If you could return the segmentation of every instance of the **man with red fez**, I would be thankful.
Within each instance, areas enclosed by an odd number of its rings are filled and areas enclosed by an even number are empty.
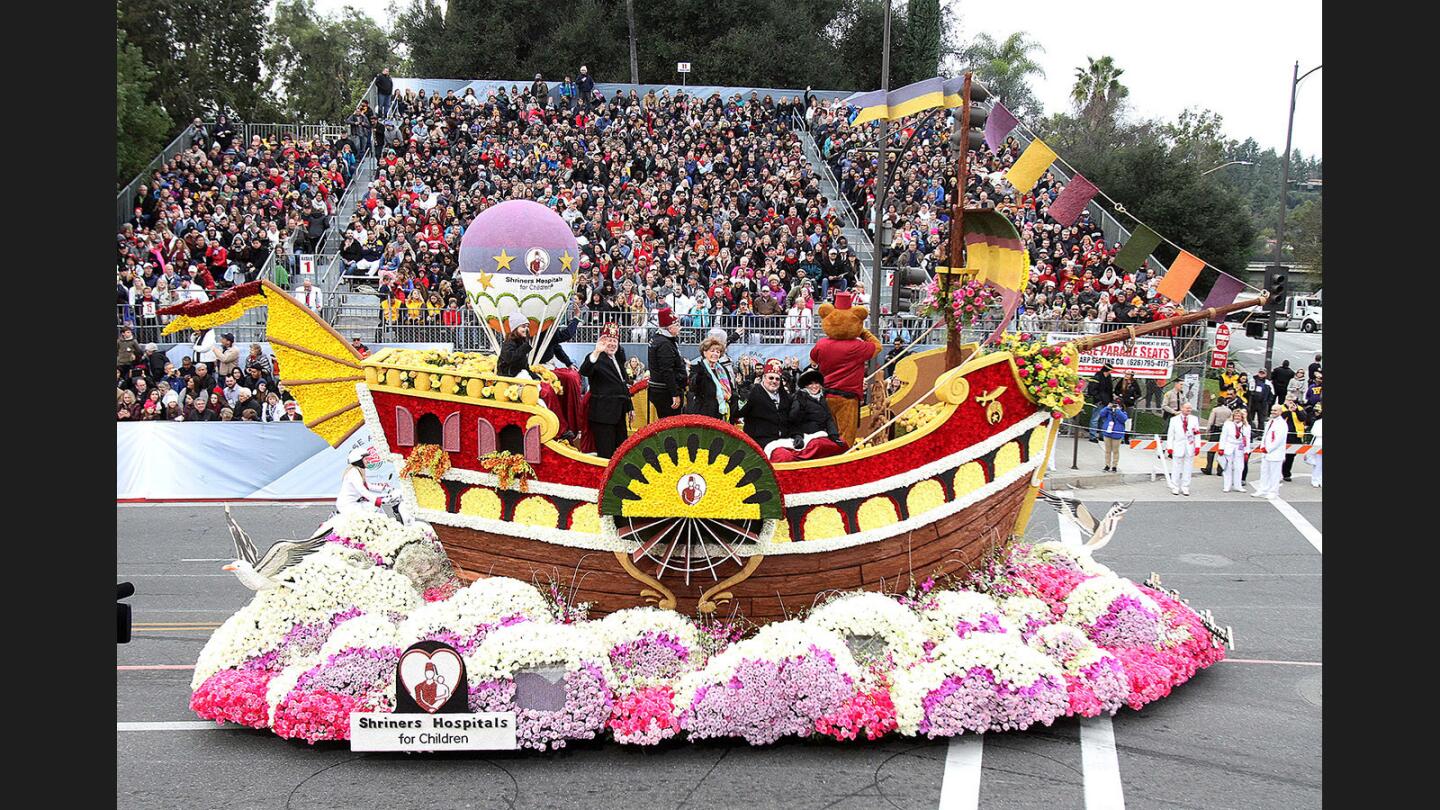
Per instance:
[[[627,427],[633,423],[633,405],[629,391],[630,380],[625,371],[627,359],[624,349],[619,344],[619,326],[614,322],[605,322],[595,348],[582,362],[579,373],[589,380],[588,411],[587,423],[599,458],[610,458],[627,436]]]
[[[679,320],[668,307],[658,310],[659,327],[650,340],[648,352],[648,365],[651,375],[648,385],[648,400],[654,405],[657,419],[668,417],[679,412],[684,398],[688,369],[678,347]]]
[[[817,311],[825,336],[812,348],[810,357],[824,377],[826,401],[839,428],[841,438],[847,447],[854,444],[859,426],[859,418],[867,363],[881,351],[882,343],[864,326],[869,310],[862,306],[852,306],[853,296],[844,292],[835,294],[835,304],[821,304]]]
[[[790,395],[783,389],[783,363],[777,358],[769,358],[764,366],[759,386],[752,386],[747,400],[738,410],[736,415],[743,419],[743,431],[763,448],[772,442],[788,438],[791,434],[788,428],[788,416],[791,404]]]

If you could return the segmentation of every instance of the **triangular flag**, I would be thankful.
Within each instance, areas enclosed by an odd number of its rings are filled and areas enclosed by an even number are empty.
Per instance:
[[[1057,199],[1048,206],[1048,216],[1066,227],[1072,225],[1078,216],[1098,193],[1098,188],[1081,175],[1077,173],[1073,179],[1065,185]]]
[[[1156,289],[1157,293],[1177,303],[1182,301],[1197,278],[1205,263],[1194,255],[1182,250],[1167,272],[1161,279]]]
[[[1028,193],[1056,159],[1057,154],[1041,140],[1036,138],[1006,174],[1006,179],[1015,189],[1018,195]]]
[[[1118,266],[1129,272],[1135,272],[1155,248],[1161,243],[1159,235],[1141,223],[1124,243],[1122,248],[1116,256],[1114,262]]]
[[[1018,125],[1018,121],[1008,109],[997,100],[993,105],[985,123],[984,134],[986,144],[993,151],[997,151],[1011,131]]]
[[[1245,287],[1244,283],[1233,276],[1220,272],[1215,283],[1203,303],[1202,308],[1221,307],[1231,304]],[[1211,321],[1221,320],[1225,316],[1221,316]]]

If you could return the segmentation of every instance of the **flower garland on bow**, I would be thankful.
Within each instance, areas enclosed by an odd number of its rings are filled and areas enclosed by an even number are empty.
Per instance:
[[[986,284],[972,280],[957,287],[952,287],[949,305],[960,328],[967,326],[988,312],[999,300],[998,294]],[[938,277],[926,284],[924,296],[915,306],[915,314],[924,317],[928,317],[943,313],[945,304],[943,292]]]
[[[1002,334],[997,343],[998,348],[1011,353],[1022,388],[1031,400],[1051,410],[1054,418],[1059,419],[1078,412],[1083,405],[1083,384],[1080,380],[1078,352],[1070,345],[1049,345],[1032,334],[1007,332]]]

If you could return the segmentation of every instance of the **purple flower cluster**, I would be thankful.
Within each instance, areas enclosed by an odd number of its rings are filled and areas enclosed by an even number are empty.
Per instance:
[[[384,558],[380,555],[370,551],[366,547],[363,542],[331,533],[327,538],[328,542],[333,542],[344,547],[361,551],[377,566],[388,567],[385,562]]]
[[[471,686],[469,692],[469,708],[475,712],[498,711],[515,711],[517,719],[517,740],[520,747],[540,750],[564,748],[567,740],[591,739],[604,730],[612,712],[613,701],[610,689],[599,667],[588,663],[579,669],[570,671],[564,676],[566,696],[565,707],[555,711],[524,709],[515,705],[516,686],[513,680],[485,681]]]
[[[298,679],[295,689],[299,691],[323,690],[336,694],[344,694],[359,698],[383,689],[392,683],[401,650],[396,647],[387,647],[379,649],[351,648],[329,656],[325,662],[310,669]]]
[[[340,623],[363,613],[358,607],[352,607],[335,614],[325,621],[295,624],[274,648],[261,655],[246,660],[238,669],[244,671],[262,671],[277,672],[284,667],[301,659],[318,653],[333,630]]]
[[[989,730],[1021,730],[1039,721],[1049,726],[1055,719],[1065,714],[1069,704],[1065,682],[1060,677],[1046,676],[1029,685],[1021,687],[999,682],[987,667],[977,665],[966,672],[952,675],[923,699],[924,716],[918,730],[931,738],[956,735],[967,731],[979,733]]]
[[[616,673],[619,685],[625,685],[633,681],[648,683],[674,678],[685,670],[690,650],[673,634],[656,631],[647,631],[637,638],[615,645],[609,653],[612,666]]]
[[[1066,680],[1069,691],[1069,713],[1087,717],[1097,716],[1102,713],[1112,714],[1124,704],[1130,692],[1129,678],[1120,662],[1112,657],[1107,657],[1080,668],[1079,675],[1067,675]]]
[[[726,736],[740,736],[753,745],[769,744],[788,734],[806,736],[816,732],[820,718],[840,714],[857,690],[849,678],[838,671],[831,655],[814,646],[809,654],[788,657],[780,661],[745,659],[725,683],[707,685],[698,690],[681,723],[692,739]]]
[[[1153,647],[1160,642],[1162,633],[1159,616],[1133,596],[1125,595],[1113,600],[1106,612],[1085,629],[1090,638],[1101,646],[1108,648],[1122,648]]]
[[[463,655],[473,652],[491,631],[500,627],[505,627],[528,621],[526,617],[518,615],[505,616],[499,623],[484,623],[477,626],[472,633],[463,635],[454,629],[442,629],[427,634],[423,640],[439,641],[449,645]]]
[[[977,623],[973,623],[962,620],[958,621],[954,630],[959,638],[965,638],[972,632],[998,634],[1008,632],[1001,619],[998,615],[991,613],[986,613],[981,615]]]

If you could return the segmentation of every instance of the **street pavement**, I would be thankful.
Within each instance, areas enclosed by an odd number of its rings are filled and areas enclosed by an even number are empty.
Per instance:
[[[199,722],[187,709],[190,670],[126,668],[192,665],[211,629],[246,602],[250,592],[219,568],[232,554],[220,506],[126,506],[118,508],[118,579],[134,581],[135,639],[117,648],[117,806],[124,808],[485,808],[782,807],[792,810],[831,808],[1039,808],[1102,807],[1295,808],[1321,804],[1320,491],[1308,486],[1308,467],[1297,461],[1296,480],[1282,489],[1283,504],[1220,491],[1219,479],[1196,474],[1191,497],[1172,496],[1163,481],[1149,481],[1145,473],[1052,477],[1050,488],[1069,486],[1097,512],[1114,500],[1136,499],[1111,543],[1095,556],[1122,575],[1140,581],[1152,574],[1234,630],[1236,646],[1229,656],[1155,704],[1107,718],[948,741],[905,738],[846,743],[790,739],[760,750],[735,742],[674,743],[651,750],[584,742],[554,753],[354,754],[343,744],[307,745],[260,732]],[[236,517],[259,544],[307,533],[329,514],[329,507],[239,504]],[[1056,537],[1056,515],[1040,505],[1027,532],[1029,539]]]

